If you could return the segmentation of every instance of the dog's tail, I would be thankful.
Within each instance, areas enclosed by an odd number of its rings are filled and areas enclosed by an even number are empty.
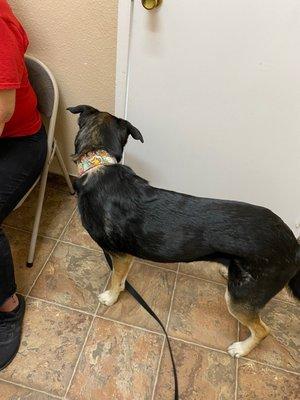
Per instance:
[[[297,250],[296,251],[296,265],[298,265],[300,269],[300,236],[297,240],[299,245],[298,246]]]
[[[295,298],[296,297],[299,301],[300,299],[300,245],[299,245],[296,252],[296,265],[297,265],[299,269],[295,276],[289,281],[288,286]],[[299,242],[299,237],[298,239],[298,244]]]

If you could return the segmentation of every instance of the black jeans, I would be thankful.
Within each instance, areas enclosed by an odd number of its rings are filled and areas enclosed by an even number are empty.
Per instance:
[[[16,291],[13,262],[9,243],[1,226],[4,220],[15,207],[33,184],[43,169],[47,152],[47,135],[43,126],[37,133],[31,136],[12,138],[0,138],[0,305]]]

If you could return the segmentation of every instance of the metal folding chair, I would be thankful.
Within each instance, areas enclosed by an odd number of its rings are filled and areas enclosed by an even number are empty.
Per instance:
[[[35,183],[18,204],[16,208],[20,207],[36,185],[39,183],[39,189],[38,200],[31,240],[27,263],[27,267],[32,267],[34,258],[38,233],[42,211],[45,192],[49,168],[50,164],[53,159],[54,155],[56,155],[67,184],[71,194],[74,194],[75,192],[61,154],[54,136],[59,100],[59,95],[57,83],[52,73],[46,65],[36,58],[30,55],[26,55],[25,60],[28,71],[30,82],[34,89],[37,96],[38,104],[38,108],[42,115],[45,125],[47,133],[47,139],[48,149],[45,164],[41,174]]]

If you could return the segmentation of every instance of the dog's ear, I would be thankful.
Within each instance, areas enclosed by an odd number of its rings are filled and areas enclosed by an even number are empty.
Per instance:
[[[123,119],[119,118],[119,124],[122,129],[126,130],[126,135],[127,133],[126,140],[127,141],[128,134],[129,135],[130,135],[136,140],[140,140],[143,144],[144,142],[144,140],[142,135],[138,129],[134,127],[131,123]]]
[[[88,105],[77,105],[79,106],[71,107],[67,108],[67,110],[74,114],[79,114],[78,123],[80,129],[83,127],[90,116],[100,113],[100,111]]]
[[[68,107],[67,110],[74,114],[79,114],[84,113],[84,112],[88,114],[93,113],[99,112],[100,111],[91,106],[87,105],[77,105],[79,106],[72,107]]]
[[[142,135],[139,130],[130,123],[131,122],[125,121],[127,122],[127,126],[128,132],[135,140],[140,140],[143,144],[144,142],[144,140]]]

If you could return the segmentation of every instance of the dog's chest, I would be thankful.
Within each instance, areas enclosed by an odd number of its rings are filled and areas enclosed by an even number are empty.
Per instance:
[[[100,246],[105,248],[110,247],[114,237],[113,235],[114,229],[110,216],[108,214],[100,204],[94,205],[79,198],[78,205],[79,212],[81,217],[81,221],[83,226],[89,234]]]

